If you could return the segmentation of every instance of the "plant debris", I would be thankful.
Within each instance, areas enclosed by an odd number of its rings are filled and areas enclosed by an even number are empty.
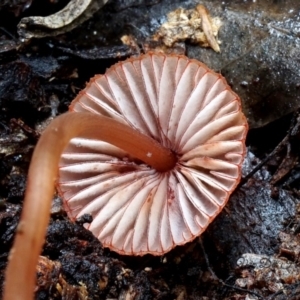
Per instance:
[[[198,5],[193,9],[189,9],[179,8],[169,13],[167,17],[168,21],[163,24],[153,36],[153,40],[161,40],[168,47],[172,47],[179,42],[182,42],[187,40],[194,44],[198,44],[202,47],[211,47],[215,52],[220,52],[219,43],[216,38],[220,27],[221,27],[222,23],[219,17],[211,18],[206,8],[202,5]]]
[[[205,260],[203,250],[198,241],[176,248],[167,255],[160,257],[124,257],[103,249],[99,241],[90,235],[83,225],[91,221],[88,217],[74,224],[68,220],[56,195],[50,226],[42,255],[48,271],[38,285],[36,299],[60,299],[64,296],[88,296],[92,299],[143,299],[239,300],[252,299],[275,300],[300,299],[299,281],[293,270],[299,270],[300,232],[299,204],[300,194],[300,170],[299,159],[300,151],[298,130],[295,121],[300,102],[299,31],[299,14],[300,2],[296,0],[286,0],[284,6],[280,1],[206,0],[202,2],[212,16],[218,16],[223,20],[218,35],[222,43],[220,53],[185,42],[176,42],[170,49],[175,49],[201,60],[225,76],[232,87],[244,101],[244,108],[252,128],[248,137],[248,156],[243,169],[245,177],[254,167],[259,166],[257,173],[251,175],[245,184],[236,191],[222,212],[202,236],[203,246],[209,260],[209,267]],[[73,30],[60,35],[22,42],[22,36],[18,36],[17,25],[21,18],[44,15],[54,2],[67,3],[67,1],[39,1],[18,0],[1,2],[0,7],[0,242],[0,293],[2,293],[6,263],[21,211],[29,161],[39,132],[49,118],[66,111],[70,102],[92,76],[102,73],[119,59],[143,51],[149,40],[165,21],[167,13],[178,9],[178,1],[168,0],[152,0],[110,1],[95,13],[93,17]],[[275,280],[275,285],[257,275],[267,271],[257,265],[237,267],[236,263],[244,254],[249,254],[273,260],[274,264],[268,268]],[[271,197],[272,187],[270,180],[281,167],[289,172],[282,172],[276,181],[277,199]],[[280,266],[274,266],[277,262],[291,264],[291,283]],[[121,45],[120,38],[125,35],[133,37],[134,47]],[[179,1],[184,10],[195,10],[193,1]],[[249,288],[235,285],[238,279],[249,280]],[[283,147],[277,151],[273,152],[277,145],[285,139]],[[275,153],[267,163],[259,165],[271,153]],[[48,28],[40,28],[41,32],[48,32]],[[281,165],[286,157],[288,164]],[[227,285],[221,284],[219,278]],[[295,136],[290,129],[294,128]]]
[[[98,1],[90,0],[71,0],[64,8],[56,13],[46,17],[42,17],[36,16],[23,18],[18,25],[18,33],[24,40],[28,40],[32,38],[39,38],[61,34],[73,29],[89,18],[92,14],[102,7],[108,0],[102,0]]]

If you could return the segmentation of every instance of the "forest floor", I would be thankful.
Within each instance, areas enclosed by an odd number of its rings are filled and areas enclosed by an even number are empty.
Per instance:
[[[122,256],[103,248],[100,242],[81,225],[85,221],[71,222],[64,211],[58,196],[54,197],[49,227],[38,269],[39,275],[35,299],[188,299],[230,299],[234,300],[255,299],[300,299],[299,257],[300,249],[300,175],[300,130],[299,105],[295,104],[291,109],[264,122],[264,126],[252,124],[247,140],[248,154],[243,167],[243,179],[224,209],[201,237],[160,257],[151,256],[133,257]],[[3,287],[5,270],[9,253],[22,208],[28,168],[33,150],[42,130],[51,119],[67,110],[70,103],[90,78],[120,60],[144,51],[141,42],[148,30],[131,20],[138,16],[154,26],[162,21],[155,14],[163,16],[171,4],[174,9],[182,4],[191,7],[196,3],[188,1],[111,1],[86,22],[71,31],[59,35],[34,38],[25,41],[16,27],[22,18],[33,15],[49,15],[63,8],[68,1],[15,1],[0,3],[0,207],[0,294]],[[134,46],[125,46],[119,38],[134,31],[138,40]],[[201,49],[204,58],[213,59],[216,54],[210,49]],[[186,51],[195,57],[198,50],[187,42]],[[234,88],[234,79],[227,78]],[[226,69],[224,75],[229,74],[233,73]],[[250,173],[257,166],[257,173]],[[237,5],[243,1],[231,1]],[[299,78],[299,70],[295,76]]]

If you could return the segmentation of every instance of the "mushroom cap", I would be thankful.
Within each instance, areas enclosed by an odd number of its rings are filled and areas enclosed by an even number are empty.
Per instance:
[[[73,220],[85,214],[91,214],[94,220],[86,227],[107,247],[121,254],[132,255],[143,255],[149,253],[155,255],[162,255],[177,245],[185,244],[201,234],[224,207],[230,195],[240,181],[242,164],[245,153],[245,140],[248,127],[246,119],[242,112],[240,99],[230,88],[223,77],[196,60],[179,55],[170,55],[149,53],[136,58],[131,58],[116,64],[103,75],[96,75],[71,104],[70,110],[76,112],[90,112],[108,116],[132,127],[144,134],[150,136],[176,153],[178,158],[175,168],[167,172],[159,172],[132,157],[121,149],[102,141],[82,137],[72,139],[63,154],[60,162],[58,187],[68,214]]]

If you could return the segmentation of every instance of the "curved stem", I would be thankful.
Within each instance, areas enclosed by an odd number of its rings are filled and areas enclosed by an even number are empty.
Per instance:
[[[10,253],[9,260],[6,272],[6,278],[4,290],[4,300],[32,300],[34,296],[34,291],[36,279],[36,267],[41,250],[44,243],[45,235],[50,216],[50,208],[53,195],[55,182],[58,174],[58,165],[62,152],[72,138],[78,136],[88,133],[88,138],[97,138],[115,145],[119,147],[158,170],[163,172],[172,169],[176,163],[176,156],[168,149],[164,148],[157,142],[125,125],[106,117],[88,113],[78,113],[67,113],[60,116],[53,120],[43,133],[34,151],[29,170],[27,186],[22,214],[17,230],[13,246]]]

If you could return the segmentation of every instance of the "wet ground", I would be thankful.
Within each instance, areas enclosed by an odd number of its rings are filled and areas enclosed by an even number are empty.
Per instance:
[[[299,299],[299,277],[290,271],[288,279],[280,277],[276,272],[283,272],[282,268],[263,264],[259,270],[251,263],[236,264],[243,254],[250,253],[280,258],[297,268],[299,264],[299,228],[300,172],[299,157],[300,141],[298,108],[300,103],[300,28],[299,1],[216,1],[202,1],[210,11],[212,16],[219,16],[223,23],[219,33],[221,53],[184,42],[184,51],[188,56],[199,59],[225,76],[232,87],[243,99],[243,106],[251,127],[247,140],[248,154],[243,170],[244,180],[234,193],[225,209],[209,227],[202,237],[182,247],[178,247],[162,257],[124,257],[102,248],[101,243],[83,228],[84,219],[74,223],[70,222],[61,207],[59,199],[55,197],[46,241],[38,269],[37,299],[267,299]],[[27,171],[31,155],[40,133],[50,119],[67,110],[70,102],[93,74],[104,72],[107,67],[119,60],[138,53],[149,45],[151,37],[165,20],[167,13],[179,7],[194,8],[198,1],[110,1],[90,19],[72,31],[59,35],[24,41],[19,35],[17,25],[22,17],[34,15],[48,15],[62,8],[68,1],[24,1],[0,2],[0,238],[0,282],[4,283],[4,270],[22,206]],[[135,47],[125,46],[119,39],[126,34],[135,37]],[[269,269],[277,274],[276,285],[272,285],[274,278],[260,277],[261,272]],[[247,176],[257,166],[258,172]],[[248,279],[244,285],[237,279]]]

